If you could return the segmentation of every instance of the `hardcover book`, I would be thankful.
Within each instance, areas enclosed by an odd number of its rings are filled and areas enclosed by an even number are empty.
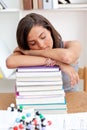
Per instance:
[[[23,85],[27,86],[31,85],[29,86],[36,85],[34,86],[41,85],[39,86],[43,85],[41,86],[46,85],[61,85],[62,86],[63,85],[61,80],[58,81],[48,81],[44,82],[46,81],[43,82],[39,81],[41,82],[37,81],[32,81],[34,82],[30,81],[29,82],[27,81],[23,82],[22,80],[22,82],[20,81],[16,82],[16,85],[19,86],[25,86]]]
[[[38,104],[36,105],[41,104],[50,104],[61,103],[65,103],[66,102],[65,97],[65,96],[56,97],[58,96],[55,97],[49,96],[50,97],[46,96],[48,97],[43,96],[45,97],[37,97],[33,98],[35,97],[26,98],[22,98],[18,97],[20,98],[16,97],[16,100],[17,104],[23,104],[21,105],[25,104],[29,104],[27,105],[32,104]]]
[[[48,90],[41,91],[35,90],[37,91],[20,91],[16,93],[19,93],[20,97],[22,95],[28,96],[26,95],[33,96],[46,96],[50,95],[50,96],[54,95],[58,97],[60,95],[66,96],[65,95],[65,94],[63,90],[61,89],[59,90],[50,90],[46,91]]]
[[[42,85],[36,85],[38,86],[35,85],[33,86],[17,86],[16,89],[18,91],[44,91],[44,90],[48,91],[49,89],[49,91],[52,90],[50,91],[55,90],[63,89],[63,86],[59,85],[52,85],[54,86],[48,85],[50,86],[45,85],[41,86]]]
[[[25,73],[21,72],[16,72],[16,77],[41,77],[45,76],[48,77],[48,76],[50,77],[53,76],[51,77],[56,76],[61,76],[61,71],[57,72],[56,71],[54,72],[48,72],[50,73],[46,72],[42,71],[44,72],[28,72],[30,73],[26,72]]]
[[[40,72],[53,72],[58,71],[59,73],[60,69],[59,66],[52,66],[54,67],[50,66],[51,67],[47,66],[27,66],[25,67],[21,66],[23,67],[18,67],[17,70],[17,72],[37,72],[35,71]]]

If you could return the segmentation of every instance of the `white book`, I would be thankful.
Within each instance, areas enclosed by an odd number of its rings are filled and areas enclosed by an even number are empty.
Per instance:
[[[53,3],[52,5],[52,0],[43,0],[43,9],[52,9]]]
[[[44,91],[20,91],[18,92],[19,93],[19,96],[25,95],[25,97],[22,98],[27,98],[27,95],[29,95],[29,98],[30,96],[35,97],[36,96],[36,97],[38,96],[41,97],[41,96],[44,97],[44,96],[51,96],[54,95],[55,96],[56,95],[58,97],[58,96],[65,96],[65,93],[64,90],[61,89],[60,90],[53,90],[52,92],[50,89],[49,91],[45,90]],[[19,97],[20,98],[20,97]]]
[[[61,71],[57,72],[28,72],[30,73],[26,72],[25,73],[21,72],[16,72],[16,78],[19,77],[40,77],[47,76],[45,77],[51,76],[49,77],[53,76],[51,77],[56,76],[61,76]]]
[[[18,86],[22,86],[35,85],[43,85],[41,86],[46,85],[47,86],[48,85],[52,85],[50,86],[55,85],[61,85],[62,87],[63,83],[62,80],[58,80],[60,81],[45,81],[47,82],[35,81],[31,82],[30,80],[30,82],[24,81],[25,82],[20,81],[16,82],[17,87]]]
[[[33,0],[33,9],[38,9],[38,0]]]
[[[18,77],[16,78],[16,82],[20,81],[24,82],[22,81],[29,81],[27,82],[32,81],[42,81],[40,82],[44,81],[46,82],[47,81],[60,81],[62,77],[63,76],[57,76],[51,77],[47,76],[49,77],[45,76],[47,77],[43,76],[45,77],[38,77],[40,78],[36,77]]]
[[[54,109],[39,109],[40,112],[47,115],[47,114],[50,115],[56,115],[61,114],[59,115],[64,114],[68,113],[67,112],[67,109],[66,108],[64,109],[59,109],[61,110],[57,109],[56,110]],[[49,130],[55,130],[53,129],[58,130],[65,130],[63,129],[57,129],[59,128],[55,129],[53,126],[52,129],[46,129]],[[68,129],[66,130],[70,130],[72,129]],[[36,109],[36,111],[37,111],[37,110]],[[76,129],[75,128],[75,130],[76,130]]]
[[[22,105],[29,104],[27,105],[32,104],[38,104],[36,105],[41,104],[47,104],[52,103],[50,104],[57,103],[65,103],[66,101],[65,102],[65,97],[63,96],[59,97],[54,97],[46,98],[48,97],[44,98],[46,97],[42,98],[30,98],[24,99],[22,98],[18,99],[20,98],[16,98],[16,104],[20,104]]]
[[[56,90],[63,89],[63,86],[59,85],[48,86],[44,85],[46,86],[40,86],[36,85],[38,86],[17,86],[16,89],[18,91],[37,91],[35,90],[40,91],[41,91],[48,90],[46,91],[51,90]]]
[[[23,106],[23,108],[27,110],[28,109],[32,107],[32,109],[33,107],[35,111],[36,109],[39,110],[44,110],[42,109],[47,110],[66,110],[67,108],[67,107],[66,103],[57,103],[55,104],[46,104],[42,105],[44,104],[34,105],[32,104],[28,106],[26,105]]]

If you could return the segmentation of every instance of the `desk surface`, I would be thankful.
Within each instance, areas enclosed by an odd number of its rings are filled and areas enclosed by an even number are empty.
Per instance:
[[[84,112],[87,112],[87,93],[85,92],[69,92],[67,93],[66,94],[66,99],[67,103],[68,113]],[[13,93],[0,93],[0,110],[4,110],[9,107],[11,103],[15,103],[14,104],[16,103],[15,98],[15,94]]]

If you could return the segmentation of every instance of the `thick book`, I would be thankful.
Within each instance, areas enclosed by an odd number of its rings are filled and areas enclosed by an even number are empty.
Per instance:
[[[50,76],[48,77],[58,76],[56,77],[61,76],[61,71],[57,72],[57,71],[53,72],[16,72],[16,78],[19,77],[41,77],[45,76],[47,77]]]
[[[62,110],[67,109],[67,107],[66,103],[56,103],[52,104],[42,104],[34,105],[32,104],[28,106],[28,103],[27,105],[23,105],[23,108],[26,109],[30,108],[34,108],[35,111],[36,109],[39,110],[37,109],[44,110],[42,109],[47,110],[49,109],[50,110],[56,109],[54,110]]]
[[[25,98],[27,99],[23,98],[20,98],[16,97],[16,104],[20,104],[24,105],[29,104],[27,105],[31,104],[35,104],[33,105],[37,104],[35,105],[42,104],[48,104],[52,103],[50,104],[59,103],[65,103],[66,101],[64,96],[56,97],[58,96],[54,97],[50,96],[51,97],[44,97],[30,98]]]
[[[50,90],[48,91],[52,90],[56,90],[63,89],[63,86],[59,85],[54,85],[50,86],[52,85],[48,86],[46,85],[42,86],[38,85],[40,86],[36,85],[38,86],[17,86],[16,89],[18,91],[41,91],[48,90],[46,91]]]
[[[35,96],[34,97],[39,95],[40,96],[46,96],[51,95],[49,96],[56,95],[54,96],[63,95],[64,97],[65,93],[63,89],[59,89],[61,90],[50,90],[46,91],[48,90],[39,91],[35,90],[37,91],[17,91],[17,93],[21,96],[22,95],[26,95],[25,98],[27,95],[31,96]]]
[[[17,68],[17,72],[40,72],[38,71],[42,72],[46,72],[44,71],[51,72],[58,71],[59,73],[60,69],[59,66],[49,66],[51,67],[47,66],[27,66],[25,67],[24,65],[23,67],[19,67]]]
[[[63,113],[61,114],[66,113],[67,113],[67,107],[66,103],[58,103],[54,104],[44,104],[34,105],[30,104],[32,105],[25,104],[27,105],[23,105],[23,107],[26,111],[26,108],[28,110],[30,108],[34,108],[35,111],[39,111],[44,114],[54,114]],[[20,103],[19,105],[16,106],[19,107]]]
[[[16,78],[16,82],[23,81],[21,82],[25,81],[29,81],[27,82],[32,81],[38,81],[42,82],[43,80],[43,82],[46,81],[60,81],[61,80],[61,76],[56,77],[58,76],[48,77],[50,76],[46,77],[48,76],[45,76],[41,77],[37,78],[39,77],[18,77]]]
[[[24,82],[20,81],[16,82],[16,85],[19,86],[28,86],[31,85],[29,86],[33,85],[31,86],[36,85],[43,85],[41,86],[46,85],[47,86],[48,85],[52,85],[50,86],[55,85],[61,85],[62,87],[63,83],[62,80],[58,80],[60,81],[45,81],[47,82],[43,81],[45,82],[37,81],[32,81],[34,82],[30,81],[29,82],[27,81],[22,81]]]

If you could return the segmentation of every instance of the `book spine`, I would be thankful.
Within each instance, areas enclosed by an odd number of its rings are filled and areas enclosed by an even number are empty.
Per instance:
[[[38,0],[38,9],[43,9],[43,0]]]
[[[52,96],[59,96],[63,95],[64,97],[65,94],[63,90],[62,89],[60,90],[50,90],[46,91],[48,90],[41,91],[43,90],[39,91],[22,91],[16,92],[20,95],[19,96],[24,95],[28,95],[31,96],[29,95],[34,96],[44,96],[42,97],[50,95],[48,96],[50,96],[54,95]]]
[[[53,73],[49,72],[50,73],[46,72],[31,72],[27,73],[29,72],[24,73],[20,72],[16,72],[16,78],[19,77],[41,77],[46,76],[44,77],[52,76],[50,77],[57,76],[61,76],[61,72],[51,72]]]
[[[35,90],[41,91],[48,90],[46,91],[51,90],[59,90],[64,88],[60,85],[56,85],[58,86],[39,86],[41,87],[37,86],[26,86],[28,87],[24,86],[17,86],[17,91],[37,91]]]
[[[16,82],[17,87],[18,86],[23,86],[26,85],[24,86],[31,85],[36,85],[34,86],[40,85],[44,86],[45,85],[52,85],[50,86],[55,85],[61,85],[62,87],[63,84],[61,79],[60,81],[54,82],[56,81],[53,82],[49,81],[51,82],[46,81],[48,82],[20,82],[22,81]]]
[[[58,66],[52,66],[54,67],[50,66],[52,67],[44,66],[30,66],[28,67],[21,67],[17,68],[17,70],[15,71],[20,72],[39,72],[37,71],[42,72],[44,71],[45,72],[51,72],[58,71],[59,73],[60,69]]]
[[[24,10],[28,10],[33,9],[33,5],[32,0],[23,0],[23,6]]]
[[[35,105],[40,104],[48,104],[53,103],[51,104],[56,103],[65,103],[65,98],[63,97],[51,98],[52,97],[48,98],[38,98],[34,99],[36,98],[32,99],[31,98],[27,99],[20,99],[16,98],[17,105],[18,104],[37,104]]]
[[[55,76],[57,77],[53,76],[55,77],[38,77],[40,78],[36,77],[32,77],[28,78],[30,77],[26,78],[28,77],[21,78],[23,77],[18,77],[16,80],[16,82],[21,81],[22,82],[27,81],[25,82],[33,81],[31,82],[35,81],[39,82],[37,81],[41,82],[52,81],[60,81],[62,77],[63,76],[57,76],[59,77]]]
[[[33,0],[33,9],[38,9],[38,0]]]

